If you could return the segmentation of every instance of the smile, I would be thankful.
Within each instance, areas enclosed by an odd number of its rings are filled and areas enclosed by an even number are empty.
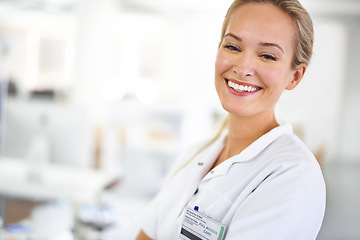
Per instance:
[[[238,84],[229,80],[227,82],[228,86],[238,92],[254,92],[260,90],[260,88],[258,87],[251,86]]]

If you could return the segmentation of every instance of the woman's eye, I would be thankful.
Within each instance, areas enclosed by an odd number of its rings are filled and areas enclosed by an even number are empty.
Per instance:
[[[277,58],[275,56],[268,54],[262,54],[261,57],[267,60],[276,61],[277,61]]]
[[[225,48],[230,50],[233,51],[239,51],[241,50],[237,47],[233,45],[229,44],[225,45]]]

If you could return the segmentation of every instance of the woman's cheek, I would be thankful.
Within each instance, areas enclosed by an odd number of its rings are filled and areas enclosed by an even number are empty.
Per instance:
[[[282,70],[281,68],[273,67],[261,67],[263,68],[258,68],[258,74],[262,80],[265,85],[272,86],[277,85],[282,78]]]
[[[222,72],[227,70],[231,65],[231,63],[230,58],[226,56],[227,55],[220,50],[219,50],[217,54],[216,60],[215,63],[215,68],[217,72],[221,74]]]

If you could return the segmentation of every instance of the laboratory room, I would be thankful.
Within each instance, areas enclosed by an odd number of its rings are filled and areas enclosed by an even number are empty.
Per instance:
[[[277,38],[271,30],[259,31],[254,28],[247,34],[230,30],[246,26],[242,20],[235,23],[234,18],[249,16],[245,22],[256,19],[243,10],[252,7],[255,15],[265,6],[280,12],[291,21],[286,13],[271,3],[247,3],[239,7],[225,24],[227,34],[221,35],[224,18],[233,0],[16,0],[0,0],[0,240],[99,240],[166,239],[159,226],[179,227],[179,239],[211,239],[220,225],[222,235],[215,239],[234,239],[232,233],[243,234],[250,229],[259,229],[258,233],[270,230],[261,227],[264,221],[254,221],[250,216],[248,222],[237,215],[233,216],[246,226],[244,231],[230,224],[215,221],[201,204],[193,208],[187,208],[197,199],[201,199],[211,167],[203,174],[204,178],[193,194],[186,199],[186,183],[192,183],[192,172],[184,172],[191,167],[206,168],[207,162],[193,162],[203,155],[204,146],[211,148],[215,134],[228,138],[227,147],[231,143],[235,120],[249,120],[247,113],[255,110],[225,101],[256,98],[267,88],[256,75],[276,81],[284,59],[262,54],[253,58],[249,49],[259,48],[286,55],[288,53],[282,44],[263,42],[259,45],[253,44],[256,36]],[[300,197],[306,202],[319,202],[317,228],[312,239],[323,240],[360,240],[360,124],[360,67],[360,0],[299,0],[312,19],[314,36],[311,61],[300,64],[296,71],[300,77],[296,87],[285,87],[279,92],[277,101],[269,103],[277,121],[273,130],[253,142],[265,141],[264,136],[274,137],[278,128],[286,128],[307,153],[318,178],[312,185],[320,186],[314,193]],[[186,217],[199,216],[216,224],[203,236],[185,224],[192,221],[161,223],[155,219],[169,209],[169,217],[184,200],[189,201],[179,208]],[[234,64],[239,68],[226,72],[232,78],[246,65],[255,68],[254,72],[244,74],[245,88],[236,80],[218,82],[218,70],[239,56],[249,56]],[[253,190],[244,204],[260,204],[260,210],[266,206],[265,202],[255,198],[272,182],[265,179],[264,184]],[[219,163],[222,153],[212,167],[216,171],[230,165],[231,158]],[[176,200],[171,204],[162,201],[168,192]],[[272,199],[279,194],[274,187],[264,199]],[[170,185],[184,175],[191,180]],[[149,229],[152,222],[159,225],[157,234]],[[232,163],[228,175],[243,163]],[[241,152],[240,156],[248,154],[252,145]],[[211,179],[209,184],[223,178],[219,176]],[[166,186],[178,186],[180,190],[170,189]],[[298,232],[307,232],[299,226]],[[226,86],[226,91],[221,89],[220,84]],[[178,159],[188,159],[185,164]],[[311,219],[298,218],[306,222]]]

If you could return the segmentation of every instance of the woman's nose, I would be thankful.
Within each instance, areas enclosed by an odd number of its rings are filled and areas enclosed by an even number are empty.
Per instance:
[[[255,59],[254,59],[250,56],[244,53],[238,55],[234,62],[233,69],[233,70],[238,76],[243,78],[246,77],[253,76],[255,73]]]

